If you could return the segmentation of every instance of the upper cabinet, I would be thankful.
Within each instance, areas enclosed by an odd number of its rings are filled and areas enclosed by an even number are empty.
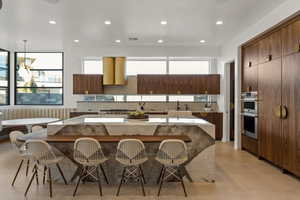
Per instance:
[[[103,94],[103,77],[102,75],[90,74],[74,74],[73,77],[73,94]]]
[[[300,21],[298,18],[298,20],[290,24],[282,29],[282,51],[284,56],[286,56],[295,53],[300,52]]]
[[[140,94],[167,94],[168,90],[167,83],[167,75],[138,75],[137,78],[137,93]]]
[[[138,75],[137,88],[138,94],[220,94],[220,75],[216,74],[210,75]]]
[[[282,45],[281,44],[281,31],[277,31],[273,33],[259,41],[259,63],[263,63],[280,58],[281,56]]]
[[[249,68],[258,64],[258,59],[259,47],[259,43],[255,43],[250,46],[245,47],[243,51],[243,64],[244,62],[243,66]]]

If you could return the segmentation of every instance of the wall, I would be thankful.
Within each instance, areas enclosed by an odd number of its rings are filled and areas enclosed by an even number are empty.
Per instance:
[[[226,63],[230,62],[234,60],[236,65],[235,66],[235,76],[236,80],[235,95],[235,136],[236,140],[234,145],[236,149],[241,147],[241,137],[240,124],[241,126],[240,117],[240,102],[241,80],[241,65],[240,46],[252,38],[267,30],[273,26],[279,23],[288,18],[296,13],[300,10],[300,0],[287,0],[279,6],[268,13],[260,20],[256,23],[250,26],[244,31],[228,42],[222,46],[221,52],[221,56],[218,63],[219,71],[224,78],[225,73],[226,75],[224,68]],[[223,90],[220,98],[223,99],[220,103],[220,109],[225,111],[224,116],[228,118],[228,108],[224,104],[228,94],[225,94],[230,90],[226,89]],[[221,85],[225,86],[226,80],[228,77],[226,79],[222,79]],[[224,129],[227,130],[227,128]]]

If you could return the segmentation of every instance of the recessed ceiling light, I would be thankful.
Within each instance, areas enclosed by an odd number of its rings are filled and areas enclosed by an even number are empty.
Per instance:
[[[167,21],[164,20],[160,22],[162,26],[163,25],[167,25]]]
[[[54,24],[52,25],[56,24],[56,21],[52,20],[51,20],[50,19],[49,24]]]
[[[207,41],[204,40],[200,40],[200,43],[205,43]]]
[[[121,40],[118,39],[114,41],[117,43],[121,43]]]
[[[111,25],[111,21],[107,20],[103,22],[105,23],[103,24],[110,25]]]
[[[160,39],[161,40],[156,41],[159,43],[163,43],[164,41]]]
[[[79,43],[79,40],[77,39],[74,40],[75,43]]]
[[[216,25],[223,25],[223,21],[220,20],[216,22]]]

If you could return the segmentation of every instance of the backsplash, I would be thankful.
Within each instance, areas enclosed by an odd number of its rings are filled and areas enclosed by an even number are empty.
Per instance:
[[[77,112],[96,111],[114,109],[122,109],[135,110],[140,108],[140,107],[138,102],[102,102],[98,101],[90,102],[79,101],[78,103],[77,101]],[[176,110],[176,102],[147,102],[144,106],[145,111],[161,111]],[[205,103],[201,102],[181,102],[179,103],[180,107],[180,110],[186,110],[186,104],[188,108],[188,110],[195,111],[205,111],[204,109]],[[219,111],[217,103],[212,103],[212,109],[211,111],[215,112]]]

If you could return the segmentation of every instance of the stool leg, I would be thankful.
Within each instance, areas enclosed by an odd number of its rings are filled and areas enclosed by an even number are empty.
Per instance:
[[[51,170],[49,166],[48,169],[49,182],[50,196],[52,199],[52,179]]]
[[[145,195],[144,183],[144,179],[142,171],[139,165],[139,172],[140,170],[139,176],[139,180],[141,184],[143,195],[144,197]]]
[[[37,185],[39,185],[38,172],[38,167],[39,166],[35,165],[36,177],[36,181]]]
[[[47,167],[45,166],[44,165],[43,176],[43,184],[45,184],[45,180]]]
[[[159,176],[157,180],[157,184],[159,184],[161,179],[164,167],[162,165],[162,168],[161,168]]]
[[[100,193],[100,196],[102,196],[102,189],[100,177],[99,172],[98,170],[99,166],[97,166],[96,171],[98,181],[98,185]]]
[[[23,158],[19,165],[18,169],[14,177],[12,184],[13,187],[14,185],[14,184],[18,175],[23,164],[24,161]]]
[[[30,162],[29,158],[27,161],[26,174],[26,178],[28,175],[29,168]]]
[[[122,185],[125,173],[126,169],[126,167],[123,168],[122,177],[120,183],[118,187],[117,193],[116,196],[119,196],[120,189]]]
[[[160,182],[159,190],[157,196],[159,196],[161,191],[161,190],[164,180],[166,169],[164,165],[162,175]]]
[[[142,169],[140,165],[139,164],[139,169],[143,179],[144,184],[146,184],[145,177]]]
[[[27,193],[28,193],[29,189],[30,188],[34,178],[36,176],[37,170],[35,167],[34,173],[33,173],[29,183],[26,189],[24,196],[26,197]]]
[[[178,170],[178,174],[180,178],[181,184],[184,191],[185,197],[187,197],[187,194],[185,186],[183,180],[182,176],[179,169]]]
[[[79,184],[83,176],[85,171],[85,167],[82,167],[82,169],[77,183],[75,189],[73,193],[73,197],[75,197],[75,195],[76,195]]]
[[[104,177],[107,184],[109,184],[107,177],[103,168],[102,164],[100,164],[100,168]]]
[[[67,185],[67,182],[63,173],[63,172],[60,167],[58,163],[56,165],[59,171],[59,172],[61,175],[64,181],[65,185]]]

